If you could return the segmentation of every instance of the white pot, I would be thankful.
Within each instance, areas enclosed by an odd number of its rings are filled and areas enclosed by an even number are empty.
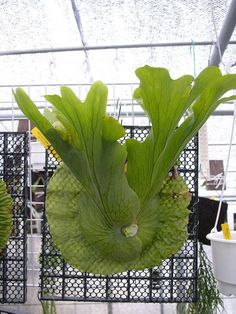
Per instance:
[[[218,288],[221,293],[225,295],[236,295],[236,231],[231,231],[232,236],[232,240],[224,240],[222,232],[211,233],[206,236],[211,242],[212,255],[213,267],[214,275],[218,282]]]

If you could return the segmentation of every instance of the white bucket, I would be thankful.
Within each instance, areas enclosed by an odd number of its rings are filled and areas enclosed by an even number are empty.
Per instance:
[[[222,232],[211,233],[206,236],[211,242],[213,269],[214,275],[218,282],[218,288],[221,293],[225,295],[236,295],[236,231],[231,231],[232,236],[232,240],[224,240]]]

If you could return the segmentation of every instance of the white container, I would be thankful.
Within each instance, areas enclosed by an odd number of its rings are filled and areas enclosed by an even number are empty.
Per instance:
[[[236,295],[236,231],[231,231],[232,236],[232,240],[224,240],[222,232],[211,233],[206,236],[211,242],[213,268],[213,270],[215,277],[218,282],[218,288],[221,293],[225,295]]]
[[[31,160],[31,166],[32,170],[37,171],[43,171],[45,166],[45,149],[41,143],[37,142],[31,142],[31,156],[30,154]]]

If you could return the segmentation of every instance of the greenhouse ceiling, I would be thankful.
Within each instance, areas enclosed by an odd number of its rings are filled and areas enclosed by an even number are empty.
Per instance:
[[[134,72],[137,67],[147,64],[169,68],[173,78],[185,73],[196,74],[207,65],[215,43],[230,6],[231,0],[177,0],[173,1],[159,0],[76,0],[1,0],[0,23],[0,68],[1,72],[0,85],[11,84],[86,83],[99,79],[107,83],[128,82],[137,81]],[[229,66],[235,63],[236,44],[230,44],[224,55],[223,64]],[[230,41],[236,41],[235,30]]]

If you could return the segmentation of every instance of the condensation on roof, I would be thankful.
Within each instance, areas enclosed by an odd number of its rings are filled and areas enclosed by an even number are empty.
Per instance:
[[[181,0],[175,1],[157,0],[77,0],[77,6],[83,33],[83,40],[89,46],[115,45],[149,43],[192,42],[192,46],[182,47],[166,47],[134,49],[121,49],[88,51],[87,59],[84,52],[70,52],[12,56],[0,56],[0,70],[2,74],[0,78],[0,84],[42,83],[87,82],[98,79],[108,82],[122,82],[135,81],[134,69],[145,64],[167,67],[174,77],[181,75],[187,72],[191,74],[197,73],[206,66],[211,52],[211,46],[195,46],[194,43],[200,41],[216,41],[216,31],[220,29],[230,4],[230,0]],[[6,0],[0,2],[0,35],[1,51],[82,46],[81,38],[72,9],[71,1],[61,0]],[[234,55],[234,47],[230,48],[226,55],[226,63],[231,62]],[[232,38],[236,38],[235,33]]]

